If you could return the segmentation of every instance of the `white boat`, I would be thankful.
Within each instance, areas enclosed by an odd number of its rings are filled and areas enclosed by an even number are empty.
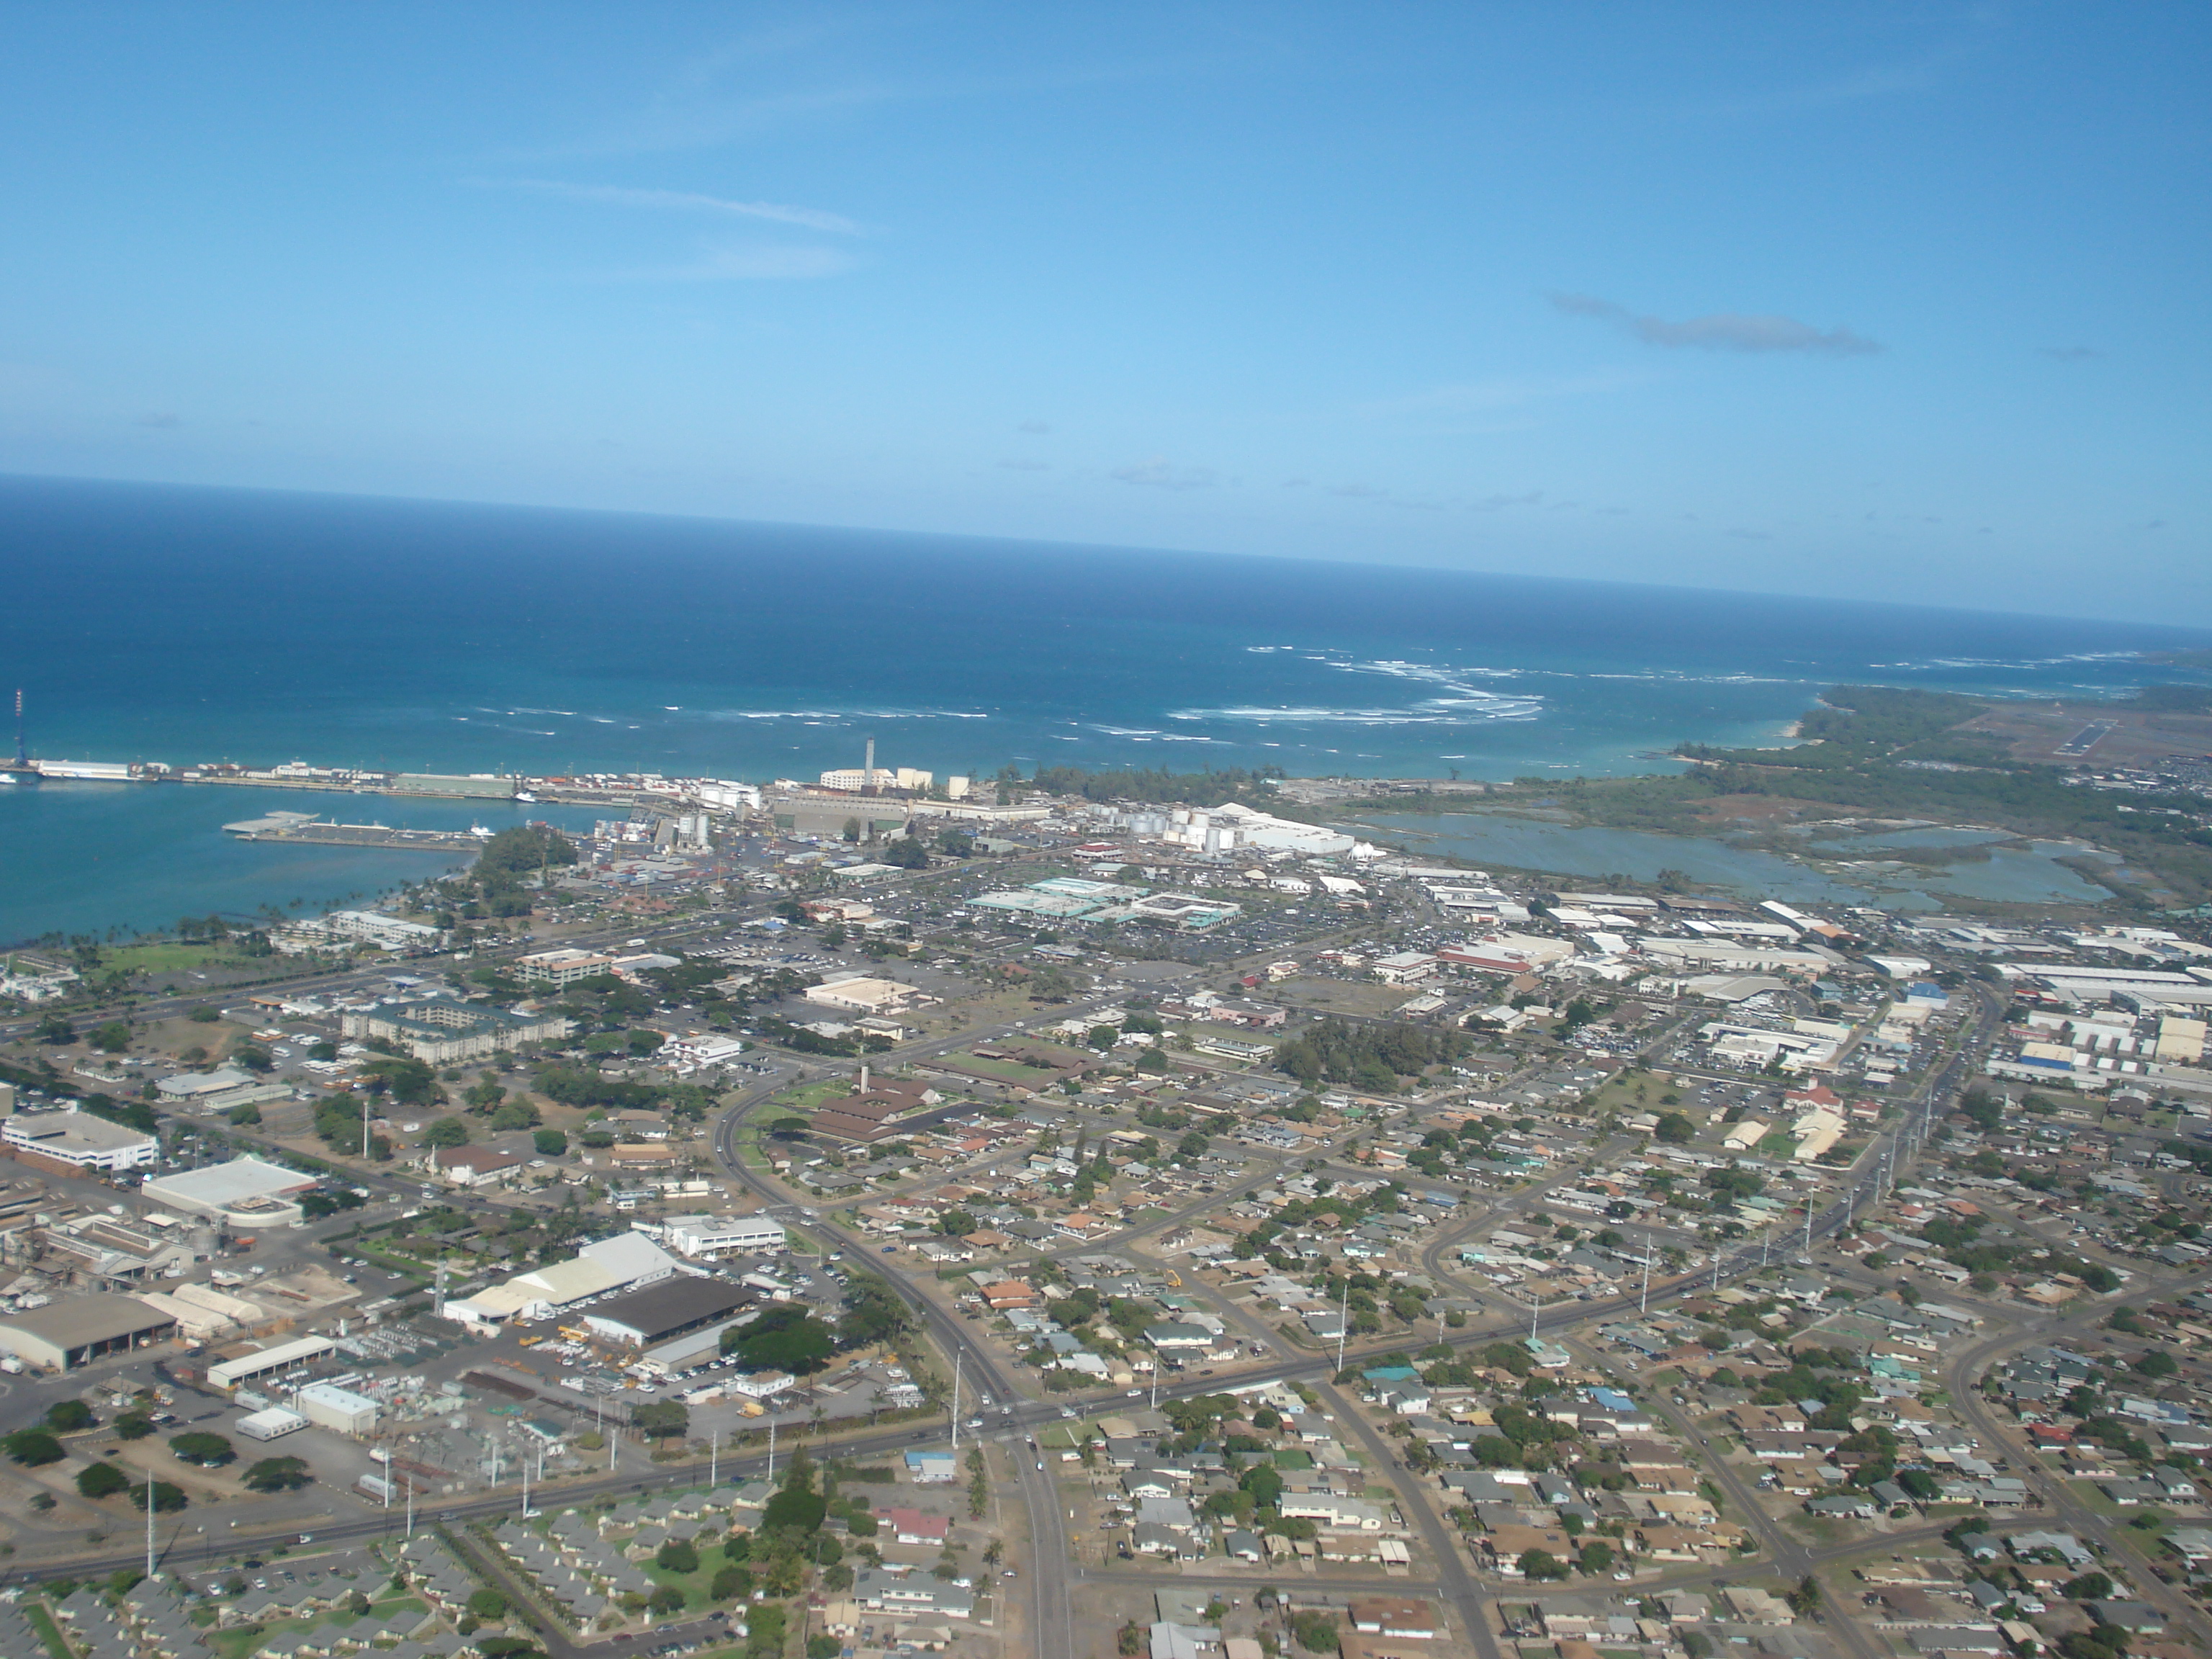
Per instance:
[[[518,791],[511,799],[519,803],[536,804],[539,799],[533,793],[528,791]]]

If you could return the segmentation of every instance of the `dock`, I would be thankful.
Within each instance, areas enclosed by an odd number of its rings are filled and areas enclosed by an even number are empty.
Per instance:
[[[419,850],[445,854],[472,854],[480,851],[489,831],[445,831],[398,829],[380,824],[348,824],[325,822],[312,815],[279,811],[258,818],[223,825],[224,832],[238,839],[256,842]]]

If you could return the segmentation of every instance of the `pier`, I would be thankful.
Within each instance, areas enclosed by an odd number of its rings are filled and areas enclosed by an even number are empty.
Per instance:
[[[310,815],[277,811],[266,817],[226,824],[222,829],[237,839],[255,842],[422,850],[446,854],[476,854],[489,834],[489,830],[445,831],[397,829],[380,824],[351,824],[327,823]]]

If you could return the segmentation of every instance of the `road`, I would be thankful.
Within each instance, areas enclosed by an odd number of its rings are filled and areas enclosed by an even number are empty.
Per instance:
[[[2088,1334],[2111,1313],[2109,1305],[2097,1305],[2069,1316],[2049,1320],[1998,1335],[1950,1357],[1942,1370],[1953,1407],[1989,1448],[2002,1449],[2018,1474],[2043,1501],[2051,1516],[2085,1540],[2094,1542],[2114,1557],[2130,1563],[2129,1574],[2140,1596],[2166,1615],[2171,1627],[2181,1629],[2200,1650],[2212,1650],[2212,1622],[2191,1599],[2175,1592],[2150,1571],[2136,1534],[2113,1524],[2085,1504],[2064,1481],[2052,1475],[2015,1425],[2005,1424],[1986,1403],[1978,1384],[1998,1360],[2022,1348],[2039,1343],[2063,1343],[2071,1337]],[[2212,1285],[2212,1272],[2160,1287],[2160,1295],[2181,1296]]]
[[[1032,1650],[1042,1659],[1072,1659],[1072,1614],[1068,1578],[1069,1554],[1061,1504],[1048,1474],[1036,1470],[1020,1443],[1010,1447],[1027,1511],[1031,1543],[1030,1607]],[[872,1245],[827,1220],[793,1214],[798,1206],[771,1181],[749,1167],[735,1154],[735,1131],[744,1113],[785,1084],[764,1084],[742,1096],[716,1121],[713,1144],[716,1157],[731,1176],[784,1215],[787,1224],[862,1261],[874,1253]],[[957,1367],[963,1387],[981,1387],[996,1403],[1013,1407],[1020,1396],[988,1352],[971,1340],[957,1318],[893,1270],[879,1276],[920,1317],[929,1335],[947,1356],[963,1356]],[[1032,1427],[1057,1415],[1036,1407],[1016,1407],[1012,1413],[988,1413],[997,1428]],[[904,1446],[926,1443],[938,1433],[934,1427],[903,1440]]]

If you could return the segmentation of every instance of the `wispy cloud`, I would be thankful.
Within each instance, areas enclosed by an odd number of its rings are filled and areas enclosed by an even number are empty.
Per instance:
[[[1043,420],[1032,418],[1020,422],[1016,429],[1022,434],[1032,435],[1049,434],[1053,430],[1052,427]]]
[[[1671,349],[1689,348],[1752,353],[1794,352],[1832,356],[1874,355],[1885,348],[1844,326],[1825,331],[1795,319],[1778,315],[1723,313],[1674,322],[1654,316],[1636,314],[1616,302],[1582,294],[1554,293],[1547,298],[1562,313],[1615,323],[1647,343]]]
[[[179,416],[174,413],[163,411],[149,413],[140,417],[136,423],[141,427],[161,429],[170,429],[179,428],[182,423]]]
[[[753,245],[709,249],[698,259],[684,264],[636,269],[613,273],[611,280],[631,282],[697,282],[817,279],[836,276],[854,268],[857,262],[842,250],[814,246]]]
[[[695,192],[534,179],[473,179],[465,181],[474,187],[511,190],[550,196],[574,201],[636,209],[699,213],[766,221],[837,234],[860,235],[863,228],[847,216],[825,210],[768,202],[735,200]]]
[[[1115,469],[1109,476],[1123,483],[1177,490],[1185,490],[1218,487],[1221,481],[1218,474],[1210,468],[1176,465],[1163,457],[1158,457]]]

